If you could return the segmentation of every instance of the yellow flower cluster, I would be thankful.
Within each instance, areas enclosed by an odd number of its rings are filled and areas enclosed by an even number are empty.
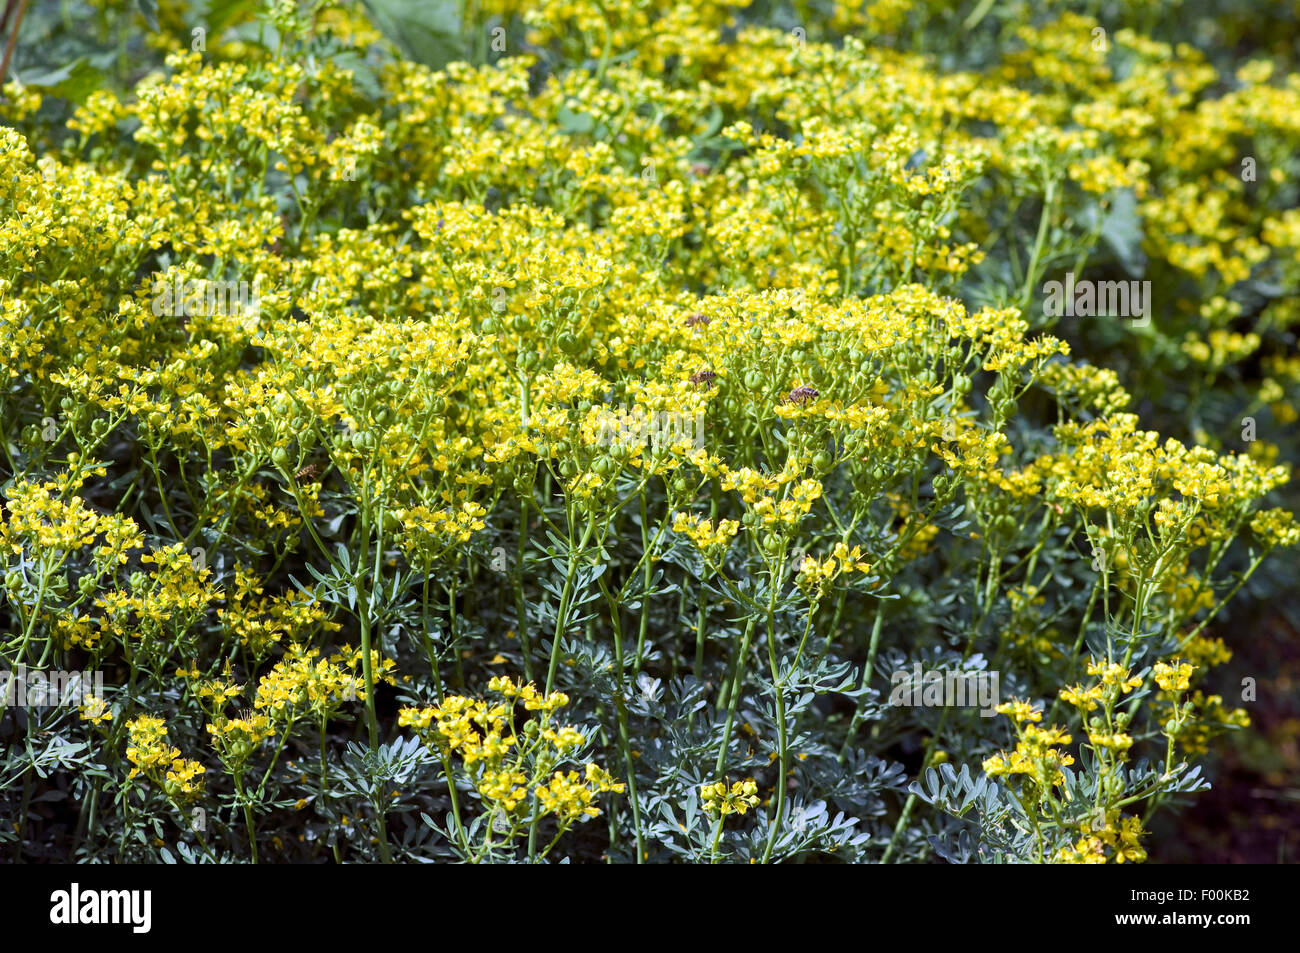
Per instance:
[[[757,782],[752,779],[745,779],[728,785],[724,782],[702,785],[701,790],[701,801],[706,812],[722,817],[732,814],[744,815],[759,803]]]
[[[454,759],[469,778],[481,799],[502,817],[515,818],[509,822],[512,836],[521,822],[515,814],[531,792],[541,812],[555,816],[562,830],[582,818],[600,815],[594,799],[602,793],[623,793],[625,788],[595,763],[585,765],[585,779],[575,771],[551,771],[555,763],[571,757],[588,742],[585,734],[572,726],[552,724],[554,714],[569,703],[569,697],[562,692],[541,693],[530,683],[524,683],[504,675],[491,678],[488,689],[506,699],[503,703],[449,695],[433,706],[403,708],[399,714],[399,725],[412,728],[427,745],[439,752],[449,773],[454,769]],[[516,727],[515,704],[537,714]]]
[[[1141,819],[1135,816],[1121,816],[1119,810],[1107,811],[1103,820],[1085,820],[1080,825],[1083,837],[1073,845],[1061,848],[1054,857],[1054,862],[1068,864],[1140,863],[1146,860],[1147,854],[1141,843],[1143,832]]]
[[[624,784],[614,782],[610,776],[595,764],[587,764],[585,780],[576,771],[556,772],[547,784],[537,787],[535,792],[539,802],[544,810],[554,815],[563,823],[570,823],[584,816],[597,817],[601,812],[593,803],[597,794],[609,792],[622,794],[626,788]]]
[[[1076,685],[1062,689],[1060,693],[1061,699],[1085,714],[1104,707],[1109,711],[1120,697],[1141,687],[1144,682],[1140,676],[1131,675],[1129,669],[1117,663],[1107,662],[1097,659],[1090,659],[1086,667],[1087,674],[1100,677],[1098,682],[1088,686]]]
[[[201,777],[207,769],[199,763],[182,757],[180,751],[167,743],[167,728],[164,720],[158,716],[141,715],[127,722],[128,743],[126,755],[132,766],[130,776],[135,777],[142,774],[159,786],[170,799],[181,802],[194,799],[203,793],[204,783]]]
[[[218,610],[217,617],[236,640],[258,656],[264,656],[284,640],[305,641],[316,632],[339,631],[341,625],[330,618],[328,610],[305,593],[265,596],[263,587],[257,575],[244,566],[236,566],[234,590],[228,598],[229,607]]]
[[[391,647],[394,630],[430,634],[445,611],[453,636],[429,653],[438,699],[399,716],[490,813],[490,836],[549,814],[563,827],[597,815],[600,796],[625,790],[598,766],[567,770],[598,734],[557,722],[569,695],[495,676],[491,701],[443,693],[441,664],[474,669],[538,647],[532,569],[565,576],[551,669],[580,609],[593,652],[626,635],[617,603],[640,599],[636,654],[616,652],[619,680],[660,652],[668,587],[692,604],[672,542],[689,542],[713,570],[769,571],[769,666],[781,692],[780,666],[857,650],[857,603],[845,594],[828,619],[821,597],[858,572],[902,615],[915,607],[894,597],[978,552],[979,637],[1011,615],[995,649],[1078,678],[1066,603],[1047,590],[1076,566],[1064,540],[1091,543],[1097,584],[1081,627],[1183,638],[1176,657],[1089,661],[1087,682],[1060,689],[1108,780],[1152,730],[1116,704],[1139,701],[1150,664],[1160,724],[1189,751],[1245,717],[1191,687],[1229,649],[1201,627],[1218,613],[1225,552],[1240,534],[1261,551],[1300,545],[1300,526],[1285,508],[1257,509],[1291,478],[1284,448],[1258,441],[1239,454],[1213,433],[1219,386],[1263,368],[1253,406],[1283,425],[1298,417],[1300,303],[1284,290],[1300,283],[1300,212],[1287,206],[1287,171],[1300,147],[1300,84],[1262,59],[1225,72],[1194,46],[1165,43],[1050,5],[972,3],[970,31],[998,27],[986,67],[945,71],[946,55],[910,56],[907,39],[952,34],[960,4],[893,1],[824,4],[792,34],[738,1],[490,0],[466,7],[465,37],[499,23],[511,46],[438,69],[381,54],[385,39],[362,5],[267,6],[275,31],[215,30],[206,50],[184,48],[186,2],[176,0],[148,42],[167,56],[124,91],[104,86],[62,110],[55,91],[6,83],[0,131],[0,361],[7,469],[0,560],[18,655],[83,654],[202,711],[218,758],[234,772],[303,719],[324,726],[350,700],[375,705],[365,672],[390,685],[417,678],[374,649],[328,648],[339,631]],[[1100,242],[1121,258],[1146,257],[1157,321],[1123,331],[1123,372],[1105,367],[1112,334],[1081,334],[1036,306],[1048,262],[1095,273]],[[988,775],[1028,777],[1042,794],[1062,785],[1073,736],[1026,701],[998,707],[1015,724],[1017,746],[983,762]],[[754,685],[746,649],[715,651],[754,590],[724,579],[726,606],[695,599],[696,677],[723,657],[732,708]],[[201,790],[203,768],[168,745],[160,718],[129,721],[127,760],[178,798]],[[1196,446],[1144,429],[1131,400],[1188,386]],[[1061,857],[1139,859],[1139,823],[1110,815]],[[758,781],[704,785],[704,809],[720,817],[756,807]],[[796,590],[806,598],[806,653],[778,643]],[[616,406],[671,426],[600,439]],[[83,705],[84,729],[119,737],[107,702]],[[516,614],[509,648],[483,619]],[[600,588],[611,613],[586,613]],[[1030,405],[1057,426],[1031,428]],[[613,572],[587,572],[592,552]]]
[[[8,489],[5,520],[0,527],[0,542],[16,555],[22,554],[25,548],[69,552],[93,545],[101,518],[78,497],[67,503],[60,497],[76,487],[70,472],[55,480],[41,484],[18,482]]]
[[[1190,678],[1194,668],[1191,664],[1184,662],[1176,662],[1172,665],[1164,662],[1159,662],[1153,668],[1152,675],[1158,686],[1165,691],[1182,691],[1190,688]]]
[[[309,712],[318,720],[326,720],[346,702],[367,699],[361,650],[347,647],[325,659],[318,658],[321,650],[294,644],[288,648],[283,659],[258,681],[254,698],[254,708],[265,712],[275,720],[292,720]],[[372,670],[375,680],[395,684],[394,671],[397,664],[391,659],[380,659],[377,651],[372,650]]]
[[[673,532],[686,534],[696,546],[713,560],[718,561],[740,529],[739,521],[725,519],[719,520],[716,526],[711,521],[692,514],[679,513],[674,517]]]
[[[1009,753],[1003,752],[984,760],[982,768],[991,777],[1022,775],[1028,778],[1045,794],[1053,788],[1065,784],[1065,778],[1060,768],[1074,764],[1073,756],[1059,748],[1072,742],[1072,736],[1062,729],[1055,727],[1045,729],[1038,726],[1043,714],[1025,702],[1015,701],[997,705],[997,711],[1013,719],[1016,724],[1018,739],[1015,749]]]
[[[1100,686],[1106,689],[1111,689],[1118,693],[1128,693],[1142,686],[1142,680],[1140,676],[1132,676],[1127,668],[1117,663],[1092,659],[1086,667],[1087,674],[1100,677]]]
[[[84,703],[79,709],[80,719],[95,725],[102,724],[112,720],[113,716],[112,710],[104,699],[94,695],[88,695]]]
[[[796,583],[806,595],[821,595],[832,581],[844,573],[853,570],[862,573],[869,573],[872,565],[862,560],[863,554],[861,547],[857,546],[850,547],[841,541],[835,545],[830,556],[821,560],[809,555],[805,556],[797,569]]]
[[[220,759],[234,773],[238,774],[249,759],[258,749],[262,742],[276,736],[277,730],[270,716],[260,712],[246,712],[233,719],[221,713],[205,727]]]

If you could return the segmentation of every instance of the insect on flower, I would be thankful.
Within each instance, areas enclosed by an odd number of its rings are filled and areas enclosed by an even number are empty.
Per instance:
[[[819,392],[810,386],[803,385],[792,390],[784,400],[786,402],[804,405],[814,400],[819,396]]]

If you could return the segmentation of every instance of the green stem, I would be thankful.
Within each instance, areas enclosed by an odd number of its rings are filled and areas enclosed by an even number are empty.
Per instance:
[[[755,617],[751,616],[747,621],[739,652],[735,661],[732,685],[727,704],[727,711],[723,735],[719,749],[715,767],[715,779],[722,779],[723,773],[741,687],[743,682],[745,662],[756,623]]]
[[[866,699],[865,691],[869,686],[872,677],[882,629],[883,617],[883,607],[878,605],[871,633],[867,659],[860,688],[861,693],[855,707],[855,711],[838,759],[840,764],[844,763],[862,719]]]
[[[1020,308],[1022,312],[1026,310],[1030,302],[1037,277],[1038,264],[1041,257],[1055,201],[1056,181],[1053,179],[1048,181],[1044,196],[1043,207],[1032,253],[1027,267],[1024,284],[1020,296]]]
[[[622,629],[619,613],[619,608],[602,575],[599,585],[610,605],[612,626],[614,638],[616,677],[616,694],[615,702],[619,736],[619,744],[624,761],[628,787],[628,795],[632,810],[637,853],[636,861],[639,865],[644,857],[644,846],[636,787],[634,763],[631,750],[625,695],[625,665],[623,651]]]
[[[561,638],[565,630],[573,582],[577,572],[578,562],[588,543],[595,527],[595,515],[589,515],[587,525],[582,538],[576,550],[570,550],[568,568],[557,614],[545,690],[546,695],[552,692],[559,659]]]
[[[361,551],[354,580],[357,592],[358,614],[361,630],[363,672],[366,691],[366,707],[369,750],[373,756],[377,754],[379,742],[379,732],[375,704],[375,682],[372,655],[372,642],[369,593],[366,583],[366,575],[370,541],[369,510],[363,506],[360,519]],[[391,856],[387,839],[384,811],[376,810],[380,858],[384,864],[391,863]],[[382,508],[380,518],[382,526]]]

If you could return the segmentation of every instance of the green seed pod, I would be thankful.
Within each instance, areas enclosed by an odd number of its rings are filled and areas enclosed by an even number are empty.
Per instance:
[[[533,478],[534,474],[530,471],[524,471],[516,475],[513,480],[512,486],[516,494],[522,497],[526,497],[531,496],[533,487]]]

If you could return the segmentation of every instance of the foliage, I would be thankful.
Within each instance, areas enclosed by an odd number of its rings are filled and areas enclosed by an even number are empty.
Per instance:
[[[1213,671],[1232,655],[1217,624],[1269,553],[1300,538],[1278,494],[1291,475],[1278,447],[1295,417],[1300,89],[1285,13],[1239,4],[1204,27],[1185,4],[586,2],[423,4],[96,0],[93,32],[37,4],[0,107],[0,440],[4,486],[0,658],[8,671],[104,673],[102,694],[69,704],[4,709],[0,842],[16,858],[85,861],[1141,862],[1148,817],[1205,786],[1195,759],[1250,718]],[[1059,314],[1048,301],[1067,273],[1082,282],[1147,284],[1145,313]],[[1260,52],[1247,62],[1215,62],[1186,42],[1185,22]],[[987,706],[947,698],[954,685],[995,689]]]

